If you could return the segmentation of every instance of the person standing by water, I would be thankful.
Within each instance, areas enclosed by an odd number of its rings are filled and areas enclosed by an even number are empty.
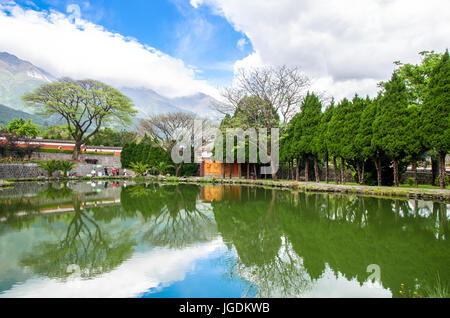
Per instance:
[[[108,170],[105,166],[104,170],[105,176],[109,176],[108,171]]]

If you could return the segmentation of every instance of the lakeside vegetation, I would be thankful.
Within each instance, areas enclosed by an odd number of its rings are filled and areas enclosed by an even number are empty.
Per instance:
[[[448,50],[442,54],[424,51],[420,53],[423,59],[419,65],[396,63],[397,67],[389,81],[379,83],[380,90],[376,98],[355,96],[350,100],[346,98],[338,102],[321,94],[309,91],[309,79],[295,67],[265,67],[249,71],[242,71],[237,78],[237,86],[225,89],[223,93],[226,103],[214,106],[225,115],[218,127],[224,132],[229,128],[239,128],[243,130],[251,128],[279,128],[281,133],[280,146],[280,160],[290,179],[320,182],[323,174],[326,183],[345,184],[349,170],[358,185],[369,185],[424,188],[418,181],[417,169],[420,164],[431,162],[433,183],[443,189],[450,185],[445,170],[445,159],[450,147],[450,62]],[[104,126],[115,121],[127,124],[135,113],[134,106],[127,97],[105,84],[95,81],[76,81],[64,79],[55,83],[47,84],[25,95],[23,99],[43,114],[58,114],[67,120],[67,125],[45,127],[34,125],[31,120],[15,119],[2,128],[2,132],[9,135],[10,145],[2,147],[2,154],[19,137],[31,138],[38,136],[51,139],[71,139],[75,141],[75,150],[42,149],[32,146],[17,150],[19,160],[30,161],[34,151],[72,154],[75,161],[81,151],[81,144],[123,147],[121,162],[123,168],[134,170],[140,175],[165,174],[180,176],[194,176],[198,174],[198,164],[181,161],[180,165],[172,163],[171,152],[180,135],[180,127],[186,131],[192,129],[197,116],[183,113],[155,115],[141,121],[136,131],[117,130]],[[406,185],[400,185],[400,175],[405,172],[407,166],[411,166],[414,176]],[[248,135],[245,144],[234,144],[235,155],[244,147],[246,161],[250,160]],[[260,175],[255,171],[263,165],[259,162],[252,165],[247,163],[247,178]],[[91,104],[94,90],[100,90],[103,99]],[[83,97],[81,104],[71,104],[71,94]],[[61,94],[67,103],[60,103],[52,99],[55,93]],[[335,174],[329,179],[330,160]],[[195,140],[192,140],[191,161],[193,160]],[[272,179],[277,181],[278,175],[272,172]],[[304,171],[304,178],[300,177],[300,171]],[[100,154],[93,152],[83,152],[87,154]],[[273,158],[269,153],[272,167]]]

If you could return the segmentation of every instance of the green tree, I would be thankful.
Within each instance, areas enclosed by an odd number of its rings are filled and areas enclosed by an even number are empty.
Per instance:
[[[445,189],[445,159],[450,147],[450,59],[448,50],[447,50],[433,71],[430,78],[423,109],[423,130],[426,144],[431,148],[438,152],[440,160],[440,188]]]
[[[27,121],[21,118],[19,119],[14,119],[8,124],[7,128],[7,132],[12,134],[13,133],[21,137],[32,137],[34,138],[38,136],[40,131],[38,125],[36,125],[32,124],[32,120],[30,119]]]
[[[113,122],[125,125],[131,123],[131,117],[137,113],[131,100],[120,92],[112,87],[98,81],[92,80],[78,80],[64,79],[57,82],[43,85],[32,92],[24,95],[23,99],[28,105],[37,107],[40,114],[44,116],[58,115],[67,122],[67,127],[75,142],[75,147],[72,159],[77,160],[80,152],[80,148],[106,124]]]
[[[348,124],[347,120],[347,113],[351,112],[353,107],[352,102],[345,98],[334,108],[333,115],[330,121],[327,132],[327,137],[329,141],[329,147],[330,153],[333,157],[334,163],[338,157],[341,159],[341,182],[345,185],[345,156],[349,154],[346,151],[347,144],[348,140],[346,133],[348,134],[348,130],[345,126]],[[335,172],[336,170],[336,163],[335,165]]]
[[[68,140],[72,139],[72,137],[68,129],[67,125],[64,125],[60,126],[50,126],[44,129],[42,133],[42,137],[45,139],[60,140]]]
[[[105,128],[98,131],[98,133],[93,136],[86,144],[95,146],[118,147],[123,147],[127,143],[133,142],[136,140],[137,136],[136,132],[129,131],[123,130],[119,131],[109,128]]]
[[[311,158],[314,162],[314,169],[316,182],[320,182],[320,178],[318,164],[318,157],[319,151],[317,143],[319,141],[315,138],[319,132],[318,128],[321,120],[321,116],[322,104],[318,96],[313,93],[308,93],[301,106],[301,112],[300,119],[298,122],[299,127],[297,126],[301,132],[297,147],[300,154],[305,160],[305,181],[309,182],[309,161]]]
[[[321,120],[319,124],[318,131],[315,137],[315,141],[314,142],[317,153],[324,159],[325,163],[325,183],[329,183],[328,173],[329,161],[329,141],[327,138],[327,131],[333,114],[334,106],[334,100],[332,100],[323,113],[321,117]]]
[[[406,156],[405,152],[408,142],[408,133],[407,129],[408,121],[408,106],[409,102],[408,93],[403,79],[395,72],[394,72],[390,81],[382,84],[384,91],[379,102],[380,107],[374,122],[374,141],[375,145],[383,149],[393,158],[394,178],[394,183],[395,187],[399,187],[399,161]]]
[[[358,181],[361,186],[364,182],[365,160],[363,153],[363,144],[357,139],[360,126],[362,114],[369,102],[367,98],[363,99],[356,94],[354,97],[346,114],[345,119],[346,124],[344,128],[343,156],[356,170],[358,177]]]

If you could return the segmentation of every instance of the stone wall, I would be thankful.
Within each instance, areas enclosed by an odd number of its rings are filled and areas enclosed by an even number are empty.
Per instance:
[[[418,182],[419,184],[428,185],[433,185],[432,174],[431,170],[418,170],[417,172]],[[407,184],[409,178],[414,178],[414,175],[412,171],[406,171],[401,177],[400,183]],[[450,178],[450,171],[446,171],[446,173]]]
[[[6,164],[2,163],[0,166],[0,179],[27,179],[32,178],[47,177],[47,172],[39,167],[36,163],[20,164]],[[75,173],[79,176],[85,176],[91,173],[92,169],[103,173],[103,168],[99,168],[95,165],[85,164],[81,164],[71,171],[71,173]],[[55,173],[54,177],[57,177],[59,173]]]
[[[98,160],[98,164],[108,168],[120,169],[121,165],[120,156],[104,155],[92,155],[80,154],[80,160],[84,160],[89,159]],[[56,153],[38,152],[33,154],[34,158],[38,160],[72,160],[72,154],[60,153]]]

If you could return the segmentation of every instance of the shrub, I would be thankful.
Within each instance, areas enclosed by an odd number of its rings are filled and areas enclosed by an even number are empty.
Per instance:
[[[449,177],[447,174],[445,177],[445,186],[448,186],[450,183]],[[435,181],[435,184],[438,185],[440,184],[440,176],[438,176]]]
[[[39,162],[38,164],[38,167],[44,169],[47,173],[49,178],[51,178],[56,171],[59,170],[60,164],[60,162],[56,160],[52,160],[50,161]]]
[[[415,182],[414,178],[408,178],[408,180],[407,181],[409,186],[414,186]]]
[[[147,171],[147,170],[151,169],[150,165],[147,164],[142,162],[135,162],[131,163],[130,167],[136,174],[140,176],[144,175]]]

